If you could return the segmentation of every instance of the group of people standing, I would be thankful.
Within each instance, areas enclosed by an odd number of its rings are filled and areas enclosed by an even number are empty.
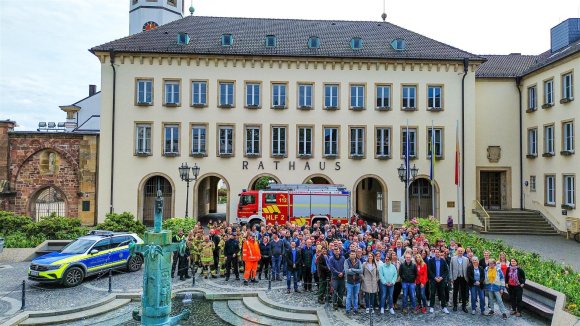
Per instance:
[[[470,247],[464,247],[452,240],[447,244],[441,238],[430,244],[425,235],[420,233],[414,219],[408,227],[385,226],[363,222],[337,225],[316,223],[310,226],[298,226],[294,224],[241,226],[210,222],[208,236],[199,224],[185,236],[182,230],[174,237],[174,241],[186,241],[187,252],[181,256],[175,254],[172,275],[177,267],[181,279],[189,278],[188,269],[196,273],[200,267],[202,277],[224,277],[228,282],[233,272],[237,281],[243,269],[243,285],[259,282],[263,277],[273,281],[286,279],[287,293],[304,291],[313,293],[315,284],[319,303],[332,302],[334,309],[344,308],[347,314],[358,314],[360,306],[368,313],[373,313],[375,309],[392,314],[401,307],[401,313],[434,313],[436,297],[443,313],[449,314],[448,306],[451,301],[453,311],[461,310],[466,313],[476,314],[478,309],[482,315],[494,315],[496,304],[504,320],[508,314],[501,297],[507,291],[511,300],[512,315],[521,316],[523,306],[522,295],[526,280],[524,270],[519,266],[516,257],[508,260],[504,252],[500,253],[497,260],[490,257],[490,252],[484,251],[479,259]]]

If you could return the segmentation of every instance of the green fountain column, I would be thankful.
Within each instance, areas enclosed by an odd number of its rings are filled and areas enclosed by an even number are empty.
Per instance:
[[[175,325],[178,321],[188,319],[190,313],[188,309],[184,309],[179,315],[171,317],[171,294],[172,290],[171,281],[171,258],[174,251],[178,251],[182,254],[185,250],[185,242],[176,243],[172,243],[172,233],[168,230],[162,230],[163,203],[161,190],[158,189],[155,205],[154,224],[154,230],[145,232],[144,244],[130,244],[131,254],[142,253],[144,258],[143,288],[141,310],[141,315],[137,310],[132,313],[135,320],[141,321],[141,325]]]

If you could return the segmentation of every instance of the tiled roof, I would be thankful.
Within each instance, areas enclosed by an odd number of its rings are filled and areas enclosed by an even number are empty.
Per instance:
[[[482,58],[472,54],[434,40],[387,22],[278,19],[212,17],[190,16],[162,26],[152,31],[140,33],[94,47],[91,51],[109,51],[113,49],[118,52],[147,53],[207,54],[253,56],[320,57],[343,58],[408,59],[443,60],[462,60],[466,58],[473,60],[483,60]],[[179,32],[187,32],[191,40],[188,45],[178,45],[176,39]],[[394,50],[391,45],[392,40],[399,38],[405,39],[406,46],[405,50]],[[233,45],[226,47],[221,45],[221,34],[233,34]],[[320,48],[311,50],[308,46],[308,38],[316,35],[320,40]],[[350,42],[353,37],[362,37],[363,48],[356,50],[351,49]],[[265,46],[266,35],[275,35],[277,39],[277,47],[269,48]]]
[[[524,76],[553,63],[576,53],[580,52],[580,40],[566,47],[555,53],[553,53],[549,50],[538,55],[522,55],[518,54],[502,55],[480,55],[488,60],[480,65],[476,73],[476,77],[481,78],[511,78]]]

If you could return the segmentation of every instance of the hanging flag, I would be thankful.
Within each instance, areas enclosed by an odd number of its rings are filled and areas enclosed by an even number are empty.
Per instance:
[[[455,164],[455,185],[459,185],[460,173],[459,174],[460,162],[460,155],[459,136],[459,129],[458,122],[457,120],[456,131],[456,145]]]
[[[430,161],[430,176],[431,184],[434,184],[435,172],[435,159],[436,155],[435,136],[435,131],[434,126],[432,120],[431,135],[431,140],[429,145],[430,147],[430,154],[431,152]]]
[[[405,149],[406,147],[405,154],[405,163],[406,179],[407,183],[410,179],[410,137],[409,133],[408,120],[407,123],[405,133]],[[409,184],[405,185],[408,186],[408,185]]]

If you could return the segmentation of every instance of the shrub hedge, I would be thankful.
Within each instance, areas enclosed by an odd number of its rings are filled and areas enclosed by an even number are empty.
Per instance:
[[[540,284],[556,290],[565,294],[567,298],[566,309],[576,316],[580,316],[580,273],[574,271],[570,266],[564,265],[553,260],[547,260],[541,259],[539,254],[516,249],[507,245],[502,240],[490,240],[484,239],[472,233],[460,231],[443,232],[440,227],[439,221],[434,221],[427,219],[418,219],[417,227],[426,234],[430,242],[438,238],[443,239],[448,243],[452,239],[459,243],[464,247],[470,246],[477,255],[482,255],[484,250],[489,250],[492,257],[498,258],[501,251],[505,252],[508,258],[515,257],[520,265],[526,273],[528,279]],[[409,227],[411,223],[406,223]]]

